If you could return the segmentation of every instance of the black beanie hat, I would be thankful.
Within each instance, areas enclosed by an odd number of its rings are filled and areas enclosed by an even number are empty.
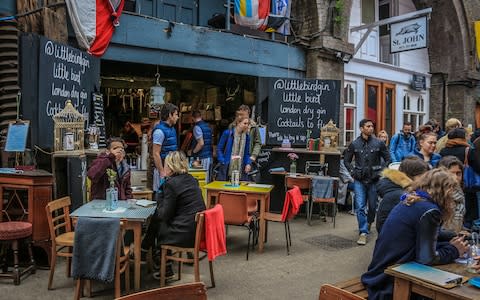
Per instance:
[[[452,130],[448,133],[448,139],[456,139],[454,138],[466,139],[466,130],[463,128],[456,128]]]

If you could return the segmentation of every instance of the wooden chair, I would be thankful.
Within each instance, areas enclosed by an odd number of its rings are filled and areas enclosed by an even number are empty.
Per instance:
[[[69,207],[71,204],[71,200],[68,196],[49,202],[45,207],[52,245],[51,250],[51,258],[50,271],[48,283],[48,289],[52,290],[52,283],[56,264],[57,256],[66,257],[67,261],[66,275],[70,278],[71,270],[71,261],[74,243],[74,231],[73,233],[70,217]]]
[[[359,296],[346,290],[344,290],[338,287],[329,284],[325,284],[321,286],[321,287],[318,300],[365,300],[365,298]]]
[[[333,197],[327,198],[317,198],[312,195],[311,201],[309,209],[309,224],[310,226],[312,216],[313,214],[313,205],[315,204],[319,204],[320,206],[320,210],[319,215],[322,215],[322,212],[326,217],[328,214],[328,212],[326,208],[322,209],[322,206],[332,205],[332,219],[334,229],[336,223],[335,223],[337,211],[338,188],[338,182],[339,178],[335,177],[331,177],[333,180]]]
[[[117,300],[175,300],[179,299],[186,300],[206,300],[207,298],[206,290],[204,282],[197,282],[195,283],[191,283],[159,288],[140,292],[124,296],[116,299]]]
[[[249,259],[250,239],[252,239],[251,245],[253,249],[255,243],[257,232],[257,224],[255,215],[249,215],[248,206],[247,195],[246,193],[226,192],[221,191],[218,195],[218,203],[223,207],[224,213],[225,225],[233,225],[246,227],[249,231],[247,246],[246,259],[247,261]]]
[[[199,264],[200,258],[200,248],[201,242],[204,236],[205,228],[204,229],[205,217],[204,212],[200,213],[197,213],[195,217],[196,225],[195,243],[193,248],[180,247],[171,245],[161,245],[160,281],[160,286],[165,287],[166,277],[165,275],[166,271],[166,264],[168,260],[174,261],[178,262],[178,280],[181,280],[182,267],[183,263],[193,263],[194,269],[194,278],[195,282],[200,282]],[[215,287],[212,261],[209,261],[210,275],[212,287]],[[190,253],[194,258],[188,258],[188,253]],[[182,257],[184,253],[186,257]]]
[[[285,190],[287,191],[291,189],[295,186],[299,187],[302,193],[302,196],[304,200],[307,204],[305,211],[306,216],[308,224],[310,225],[309,212],[310,203],[311,195],[311,179],[310,177],[302,176],[294,176],[289,175],[285,176]]]
[[[295,186],[288,191],[285,197],[284,205],[281,214],[268,212],[266,213],[265,218],[267,221],[278,222],[284,223],[286,243],[287,255],[289,255],[291,244],[291,236],[289,224],[289,220],[293,218],[298,212],[293,210],[294,204],[290,201],[294,201],[295,196],[302,196],[299,188]],[[303,199],[302,202],[303,205]]]
[[[130,272],[129,263],[130,247],[125,245],[124,246],[124,241],[125,227],[124,222],[120,222],[120,231],[117,239],[116,246],[116,251],[114,275],[114,292],[115,298],[119,298],[121,295],[121,274],[124,274],[125,280],[125,289],[128,295],[130,291]],[[86,280],[88,283],[87,287],[88,291],[88,297],[90,297],[91,289],[91,285],[90,280],[82,279],[77,279],[76,284],[74,298],[76,300],[80,299],[83,293],[83,286]]]
[[[342,282],[336,283],[335,282],[334,286],[341,289],[354,294],[358,296],[362,299],[367,299],[368,297],[368,292],[366,288],[361,281],[361,279],[359,276]]]

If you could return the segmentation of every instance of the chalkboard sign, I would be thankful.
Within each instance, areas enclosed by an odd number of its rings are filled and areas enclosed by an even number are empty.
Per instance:
[[[4,151],[9,152],[23,152],[25,151],[28,132],[29,126],[29,121],[23,121],[21,122],[12,122],[9,124],[6,142]]]
[[[91,98],[92,92],[99,89],[100,65],[100,59],[92,56],[78,49],[54,42],[44,37],[40,37],[38,61],[38,124],[42,126],[41,137],[38,141],[39,146],[50,148],[53,144],[53,123],[52,116],[59,112],[64,108],[66,100],[70,99],[75,108],[88,120],[91,103]]]
[[[91,111],[92,113],[91,121],[92,119],[92,124],[95,124],[99,129],[99,139],[98,144],[99,148],[106,147],[106,132],[105,128],[104,107],[104,103],[102,94],[94,93],[93,92],[92,99],[92,107]]]
[[[339,121],[340,95],[341,81],[337,80],[301,79],[293,79],[269,78],[268,121],[269,124],[268,129],[267,144],[272,145],[280,145],[284,139],[288,139],[292,145],[305,145],[307,137],[307,130],[312,130],[311,137],[317,139],[320,135],[320,130],[331,118],[337,125]]]

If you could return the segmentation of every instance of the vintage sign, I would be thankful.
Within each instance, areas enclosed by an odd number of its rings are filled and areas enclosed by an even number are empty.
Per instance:
[[[418,75],[414,74],[412,78],[411,84],[411,88],[417,91],[426,90],[426,76],[422,75]]]
[[[390,26],[390,53],[394,53],[418,49],[425,48],[427,47],[427,37],[428,33],[427,28],[427,16],[392,24]]]

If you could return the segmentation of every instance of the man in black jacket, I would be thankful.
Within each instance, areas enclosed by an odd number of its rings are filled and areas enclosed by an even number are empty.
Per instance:
[[[344,163],[354,179],[355,206],[360,235],[357,244],[364,245],[367,243],[367,238],[371,225],[374,221],[376,212],[377,200],[377,194],[375,185],[379,179],[381,170],[390,163],[390,157],[389,152],[384,142],[372,136],[374,129],[373,121],[368,119],[362,119],[359,124],[361,135],[351,143],[348,147],[344,157]],[[368,218],[367,215],[367,202],[368,204]],[[383,157],[384,165],[381,162]]]

